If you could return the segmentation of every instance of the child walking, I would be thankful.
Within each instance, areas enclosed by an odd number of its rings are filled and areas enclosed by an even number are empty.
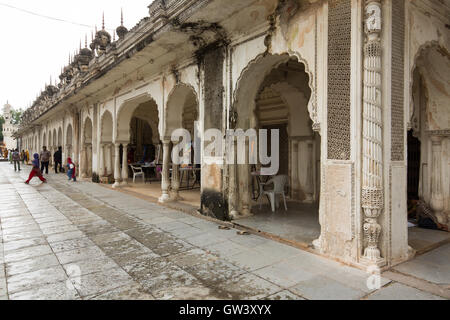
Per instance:
[[[46,179],[43,177],[40,169],[39,154],[36,153],[33,155],[34,159],[32,162],[33,167],[29,175],[29,177],[27,181],[24,182],[27,184],[29,184],[30,180],[35,176],[36,176],[44,183],[46,183]]]
[[[67,175],[69,179],[68,178],[69,182],[72,178],[75,183],[76,181],[76,170],[75,165],[72,161],[70,157],[67,160],[68,165],[67,163],[68,170]]]

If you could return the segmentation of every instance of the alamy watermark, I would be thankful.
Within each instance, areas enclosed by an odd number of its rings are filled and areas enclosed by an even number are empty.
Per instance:
[[[227,129],[225,135],[218,129],[214,128],[205,130],[201,139],[198,130],[197,122],[195,122],[194,129],[194,142],[189,131],[182,128],[177,129],[172,132],[171,139],[174,144],[172,151],[172,163],[179,165],[187,165],[192,164],[191,155],[192,149],[194,152],[194,164],[201,164],[200,152],[202,140],[204,144],[203,157],[204,163],[209,164],[261,164],[261,175],[277,175],[279,167],[279,129],[270,129],[270,156],[268,153],[268,129],[249,129],[245,131],[241,129]]]

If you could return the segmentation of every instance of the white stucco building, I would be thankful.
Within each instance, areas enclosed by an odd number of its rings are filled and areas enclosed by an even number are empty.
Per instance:
[[[171,162],[171,132],[178,127],[193,130],[194,119],[198,121],[200,132],[214,127],[224,134],[229,128],[280,129],[280,172],[289,176],[289,202],[308,206],[318,227],[305,242],[321,254],[357,266],[374,265],[388,267],[410,258],[415,252],[408,244],[407,207],[409,197],[421,198],[443,225],[450,225],[450,1],[434,0],[249,0],[155,0],[149,7],[149,14],[129,32],[122,26],[117,29],[119,40],[111,43],[111,35],[104,30],[99,30],[89,49],[85,47],[61,75],[59,87],[50,86],[24,115],[23,124],[17,134],[26,149],[36,153],[44,144],[54,151],[59,146],[63,147],[64,157],[71,156],[79,166],[79,176],[88,177],[94,173],[115,178],[115,187],[123,187],[130,183],[129,158],[133,162],[146,157],[146,149],[162,168],[159,201],[178,201],[181,196],[179,167]],[[251,165],[228,165],[208,164],[203,157],[205,146],[203,141],[200,190],[203,208],[217,217],[239,220],[257,214],[257,206],[253,200],[253,178]],[[308,234],[306,225],[301,225],[290,233]]]

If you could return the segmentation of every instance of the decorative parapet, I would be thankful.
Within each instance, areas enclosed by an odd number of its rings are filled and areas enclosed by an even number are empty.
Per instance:
[[[105,31],[104,27],[94,35],[89,49],[86,41],[84,49],[80,48],[79,53],[69,60],[69,64],[61,70],[60,81],[57,86],[52,86],[40,94],[29,109],[24,112],[22,119],[24,124],[30,124],[50,109],[55,107],[75,91],[96,79],[102,73],[106,73],[113,67],[127,57],[131,56],[152,42],[154,34],[160,34],[174,28],[168,21],[177,18],[186,19],[202,6],[212,0],[156,0],[148,7],[150,16],[142,18],[129,32],[123,25],[123,16],[120,25],[116,30],[119,38],[116,42],[111,42],[111,36]]]

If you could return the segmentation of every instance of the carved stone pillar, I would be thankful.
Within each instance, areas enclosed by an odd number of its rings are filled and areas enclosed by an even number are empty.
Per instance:
[[[242,192],[241,202],[242,206],[241,212],[243,216],[248,216],[251,212],[250,182],[250,169],[248,153],[249,147],[249,142],[247,138],[245,138],[245,164],[239,165],[241,169],[240,175],[240,181],[242,181],[242,190],[239,190],[239,192]]]
[[[431,197],[430,206],[435,212],[439,220],[444,207],[444,201],[442,183],[442,136],[431,135],[432,147],[432,170],[431,181]],[[445,223],[445,221],[438,221],[441,223]]]
[[[363,264],[381,266],[385,264],[385,259],[381,257],[380,251],[378,247],[379,237],[381,231],[381,227],[378,223],[378,218],[383,212],[384,203],[383,188],[383,173],[382,108],[382,84],[381,77],[382,57],[380,37],[381,31],[381,5],[380,0],[367,0],[365,10],[365,26],[366,42],[364,46],[364,72],[363,95],[363,122],[362,126],[363,134],[363,142],[362,151],[363,155],[362,174],[362,193],[361,200],[364,217],[363,225],[364,243],[364,251],[361,261]]]
[[[119,155],[120,149],[120,143],[115,143],[115,148],[114,167],[114,175],[115,183],[113,184],[113,188],[116,188],[120,186],[121,175],[120,168],[120,153]]]
[[[88,144],[87,145],[87,153],[86,158],[87,160],[86,165],[86,169],[87,175],[88,177],[92,177],[92,144],[90,143]]]
[[[180,173],[179,168],[180,166],[178,164],[172,163],[172,169],[171,188],[171,200],[176,201],[181,199],[180,195],[179,197],[180,179]],[[177,142],[173,142],[173,146],[175,149],[175,146],[179,143]]]
[[[294,199],[298,199],[299,193],[298,195],[299,187],[299,177],[298,173],[299,169],[298,170],[299,154],[299,141],[297,140],[292,140],[292,192],[292,198]]]
[[[108,176],[112,174],[113,173],[112,168],[112,152],[113,144],[110,143],[105,145],[106,157],[106,172]]]
[[[122,163],[122,180],[121,184],[123,185],[127,185],[128,173],[128,169],[127,152],[128,154],[127,148],[127,144],[125,143],[123,144]]]
[[[85,144],[82,146],[81,153],[81,161],[80,166],[81,178],[86,178],[87,176],[87,147]]]
[[[163,143],[163,163],[162,174],[161,189],[162,193],[160,197],[159,198],[159,202],[166,202],[170,200],[169,191],[170,186],[169,173],[170,149],[169,151],[170,141],[171,140],[164,140]]]
[[[99,154],[100,158],[99,163],[99,171],[98,173],[100,177],[104,177],[106,172],[105,167],[105,144],[103,143],[100,144]]]
[[[237,179],[236,174],[237,176],[236,153],[236,145],[237,143],[235,139],[229,136],[228,139],[233,139],[230,143],[230,148],[231,148],[230,152],[232,153],[232,158],[230,159],[229,170],[228,168],[229,180],[228,191],[229,211],[230,217],[235,218],[239,216],[238,207],[238,202]]]

